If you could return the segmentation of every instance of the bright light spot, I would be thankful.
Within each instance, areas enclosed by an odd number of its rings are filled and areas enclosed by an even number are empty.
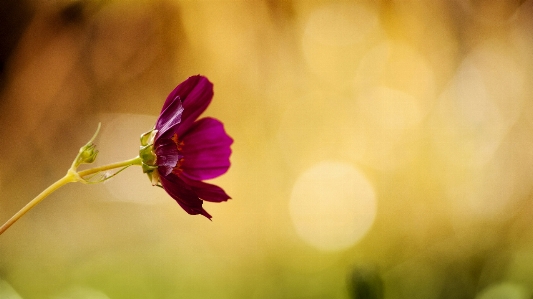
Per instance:
[[[531,298],[531,293],[524,287],[520,285],[513,283],[506,282],[490,286],[474,298],[479,299],[498,299],[502,298],[509,299],[524,299]]]
[[[357,96],[355,108],[352,112],[356,128],[353,132],[351,138],[345,138],[345,153],[360,163],[385,171],[393,171],[415,160],[419,155],[418,141],[422,138],[422,123],[432,107],[435,91],[435,78],[434,72],[423,56],[410,46],[402,43],[385,41],[369,50],[359,64],[353,83],[354,92]]]
[[[358,67],[355,79],[355,87],[357,93],[376,86],[383,86],[404,92],[414,97],[426,110],[430,107],[435,94],[435,75],[433,70],[428,63],[424,56],[407,44],[388,41],[384,41],[379,44],[368,51],[362,59]]]
[[[97,159],[98,165],[101,165],[133,158],[139,154],[140,138],[141,134],[153,128],[157,117],[155,116],[128,114],[104,114],[102,117],[102,129],[99,140],[97,139],[97,147],[100,152]],[[152,186],[148,178],[138,166],[132,166],[105,183],[114,200],[150,204],[168,201],[168,197],[164,197],[162,192],[157,192],[158,188]]]
[[[432,119],[436,123],[433,135],[437,151],[448,159],[450,163],[458,165],[483,165],[492,158],[505,133],[505,127],[501,121],[498,109],[492,101],[488,98],[487,91],[483,76],[478,67],[469,60],[465,60],[461,65],[450,85],[441,96],[436,112],[437,117]]]
[[[459,230],[462,225],[468,225],[470,221],[494,219],[504,220],[514,215],[513,210],[516,206],[514,194],[517,188],[516,183],[517,178],[514,167],[501,159],[495,159],[490,163],[481,167],[475,167],[463,169],[459,173],[455,171],[451,173],[452,177],[448,178],[447,194],[452,201],[455,215],[454,223]]]
[[[360,109],[361,115],[365,120],[367,125],[378,128],[380,137],[387,139],[393,138],[416,126],[423,120],[424,115],[417,102],[412,96],[403,92],[385,87],[378,87],[361,96],[358,107]]]
[[[509,129],[516,121],[522,111],[524,99],[523,98],[524,76],[523,72],[507,51],[504,46],[487,42],[473,51],[461,64],[456,74],[445,91],[440,97],[436,117],[436,130],[433,134],[438,151],[444,156],[448,157],[450,163],[461,165],[483,165],[491,160]]]
[[[523,111],[523,106],[525,98],[524,93],[524,89],[526,80],[524,67],[520,65],[516,57],[515,49],[510,47],[506,44],[498,41],[487,41],[475,49],[468,57],[466,61],[473,64],[480,72],[486,88],[488,101],[489,99],[497,109],[502,122],[507,126],[511,126]]]
[[[511,216],[515,204],[517,188],[516,163],[501,149],[507,146],[503,142],[521,114],[524,106],[523,92],[524,88],[524,73],[511,54],[512,52],[505,44],[492,41],[487,41],[476,48],[462,61],[453,79],[439,98],[439,102],[430,120],[431,133],[436,160],[441,164],[436,170],[445,181],[447,194],[453,204],[456,225],[460,227],[474,220],[502,219]]]
[[[391,171],[416,158],[416,151],[413,147],[412,143],[425,116],[425,112],[414,97],[407,93],[382,86],[378,86],[360,95],[356,106],[355,117],[357,125],[351,136],[344,141],[346,153],[350,155],[359,162],[384,171]]]
[[[373,224],[376,214],[376,200],[373,188],[367,179],[355,168],[347,164],[335,162],[321,162],[309,169],[300,176],[293,187],[290,202],[290,214],[297,232],[301,238],[316,248],[329,251],[345,249],[353,245],[366,234]]]

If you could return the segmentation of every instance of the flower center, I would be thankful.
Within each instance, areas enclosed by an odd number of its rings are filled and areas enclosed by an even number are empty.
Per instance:
[[[178,151],[182,151],[184,143],[183,141],[179,140],[178,135],[175,133],[171,139],[173,140],[177,147]]]
[[[183,170],[182,171],[182,166],[184,159],[182,154],[181,156],[181,151],[183,150],[184,142],[179,139],[177,134],[174,134],[171,139],[176,145],[177,149],[179,153],[179,158],[177,162],[175,167],[174,167],[172,172],[177,175],[180,175]]]

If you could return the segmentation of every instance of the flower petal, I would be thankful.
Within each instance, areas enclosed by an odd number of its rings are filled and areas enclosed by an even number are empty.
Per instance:
[[[205,77],[198,75],[196,76],[192,76],[180,84],[170,93],[165,102],[161,114],[162,114],[168,106],[169,106],[179,97],[184,109],[181,119],[181,124],[177,132],[178,136],[183,135],[198,117],[202,113],[203,113],[212,100],[213,94],[213,84]]]
[[[161,175],[160,180],[162,185],[165,190],[171,197],[175,199],[178,204],[190,215],[194,215],[201,214],[209,219],[213,218],[202,208],[203,201],[199,199],[193,190],[177,176],[171,173],[171,174],[167,176]]]
[[[206,183],[205,182],[197,181],[190,180],[182,176],[183,181],[192,188],[192,189],[198,197],[204,200],[212,202],[221,202],[226,201],[231,198],[223,189],[215,185]]]
[[[165,107],[161,113],[156,123],[155,128],[158,131],[156,136],[156,140],[166,132],[173,127],[179,124],[181,121],[182,114],[184,109],[181,102],[179,96],[171,101],[168,106]]]
[[[177,164],[180,158],[182,158],[175,143],[170,139],[165,139],[161,138],[156,141],[154,146],[155,150],[155,153],[157,157],[156,163],[158,167],[159,172],[163,175],[167,175],[171,173],[174,168]]]
[[[212,118],[203,118],[193,124],[188,132],[182,139],[183,145],[181,153],[184,156],[180,166],[183,171],[183,175],[192,180],[198,181],[217,177],[225,173],[230,166],[229,158],[231,154],[231,150],[230,146],[233,142],[232,138],[227,135],[222,124],[219,120]]]

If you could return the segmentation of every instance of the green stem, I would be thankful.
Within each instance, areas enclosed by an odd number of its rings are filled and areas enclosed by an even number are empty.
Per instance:
[[[133,165],[141,165],[142,163],[141,158],[139,157],[135,157],[135,158],[123,161],[110,164],[93,168],[77,172],[80,177],[82,177],[100,172],[113,169],[120,168]]]
[[[21,217],[45,198],[58,189],[66,184],[71,182],[75,182],[76,180],[75,176],[69,173],[48,187],[14,215],[4,224],[0,228],[0,235],[6,230]]]
[[[133,165],[142,165],[141,158],[137,157],[126,161],[118,162],[114,163],[89,169],[77,172],[74,168],[69,169],[69,170],[65,176],[54,183],[47,188],[38,195],[25,206],[14,215],[5,223],[0,227],[0,235],[6,230],[14,223],[26,213],[51,194],[61,187],[69,183],[73,182],[82,181],[84,176],[98,173],[103,171],[126,167]]]

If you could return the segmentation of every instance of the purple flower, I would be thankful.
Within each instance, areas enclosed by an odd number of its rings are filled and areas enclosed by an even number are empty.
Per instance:
[[[222,124],[219,120],[208,117],[196,120],[211,102],[213,95],[213,85],[207,78],[198,75],[189,78],[177,86],[167,97],[153,131],[141,136],[142,145],[140,155],[143,161],[143,169],[150,177],[154,185],[161,185],[171,197],[175,199],[182,208],[191,215],[200,214],[210,219],[212,218],[202,207],[203,200],[214,202],[226,201],[231,198],[219,187],[202,181],[217,177],[225,173],[230,165],[229,158],[231,154],[230,146],[233,142],[232,138],[227,135]],[[147,138],[154,139],[147,142]]]

